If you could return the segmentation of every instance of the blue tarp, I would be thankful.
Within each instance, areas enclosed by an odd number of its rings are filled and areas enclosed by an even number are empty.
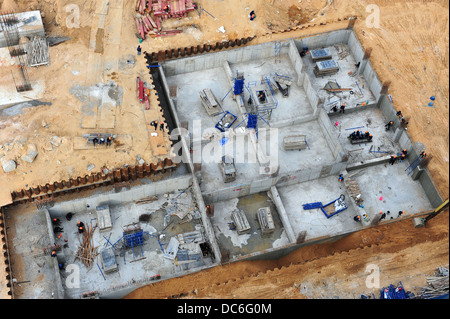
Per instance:
[[[392,285],[392,284],[388,287],[383,288],[380,292],[380,299],[409,299],[409,293],[405,291],[405,290],[401,282],[396,286]]]

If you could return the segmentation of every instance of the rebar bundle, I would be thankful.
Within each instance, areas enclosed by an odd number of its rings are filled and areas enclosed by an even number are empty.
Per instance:
[[[418,295],[418,299],[429,299],[438,298],[449,294],[449,272],[448,267],[439,267],[435,272],[434,276],[428,277],[427,280],[428,286],[422,288]]]
[[[94,263],[94,260],[97,254],[97,247],[94,246],[93,238],[93,234],[97,225],[89,227],[89,225],[85,225],[87,226],[82,234],[83,240],[79,247],[76,255],[74,261],[80,259],[87,268],[90,269]]]
[[[42,65],[47,65],[49,62],[49,53],[48,44],[46,39],[41,37],[34,37],[32,41],[28,42],[26,46],[27,58],[27,63],[29,67],[34,67]]]

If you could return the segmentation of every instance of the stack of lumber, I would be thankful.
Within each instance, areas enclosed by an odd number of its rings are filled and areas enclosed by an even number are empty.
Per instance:
[[[94,230],[95,232],[96,225],[92,227],[93,226],[86,225],[85,231],[82,234],[83,239],[79,247],[76,255],[74,261],[78,259],[82,261],[85,266],[90,269],[94,263],[94,259],[97,254],[97,247],[94,246],[93,236]]]
[[[361,205],[363,201],[362,197],[361,196],[361,191],[358,184],[355,180],[350,177],[346,177],[344,180],[344,183],[350,195],[354,200],[357,205]]]

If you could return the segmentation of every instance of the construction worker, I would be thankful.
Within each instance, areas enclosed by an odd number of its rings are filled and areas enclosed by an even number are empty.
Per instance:
[[[419,156],[421,159],[425,158],[427,156],[425,151],[422,151]]]
[[[58,239],[62,239],[61,238],[63,234],[61,233],[57,236]]]
[[[168,14],[170,9],[170,5],[168,3],[165,7],[164,5],[164,11]]]
[[[356,134],[356,138],[359,139],[361,138],[361,133],[359,129],[357,129]]]
[[[105,139],[102,137],[100,137],[99,145],[105,144]]]
[[[369,131],[366,131],[364,134],[364,138],[368,139],[370,134]]]
[[[96,146],[96,145],[99,141],[97,137],[96,136],[93,140],[94,149]]]
[[[391,122],[388,122],[385,126],[386,131],[388,131],[393,125],[393,121],[389,121]]]
[[[339,177],[338,181],[339,179],[339,182],[343,182],[344,180],[343,174],[340,174]]]
[[[381,217],[380,215],[380,221],[386,218],[386,213],[385,213],[381,211],[380,212]]]
[[[403,116],[401,119],[401,123],[400,124],[403,128],[407,129],[407,126],[409,122],[407,121],[406,120]]]
[[[402,154],[404,154],[406,156],[408,152],[406,151],[408,150],[404,149],[402,150]]]
[[[262,103],[266,102],[265,101],[265,95],[261,90],[258,96],[259,101]]]
[[[140,45],[138,45],[137,50],[137,55],[141,55],[141,51],[142,49]]]
[[[368,134],[370,135],[367,137],[367,139],[369,142],[373,139],[373,135],[372,134]]]
[[[353,219],[355,220],[353,221],[360,222],[361,221],[361,217],[358,215],[356,217],[355,215]]]
[[[345,108],[346,106],[344,102],[340,107],[340,109],[339,113],[342,113],[340,112],[345,113]]]
[[[399,217],[404,214],[404,211],[399,211],[398,213],[398,217]]]
[[[393,165],[397,159],[397,156],[395,155],[391,155],[390,159],[389,164]]]
[[[111,136],[108,136],[106,140],[106,144],[108,147],[111,146],[112,138]]]
[[[78,226],[78,231],[80,234],[84,232],[84,228],[85,227],[81,226],[79,228]]]
[[[53,218],[52,220],[52,224],[55,225],[60,225],[60,220],[57,218]]]
[[[54,229],[54,233],[63,232],[63,228],[59,227],[55,227]]]
[[[51,257],[56,257],[57,255],[56,256],[56,251],[52,251],[51,253]]]
[[[80,221],[77,222],[77,227],[84,227],[84,223]]]
[[[334,105],[331,109],[331,111],[336,112],[338,111],[337,106],[338,105]]]
[[[396,115],[398,118],[402,118],[403,116],[401,111],[398,111],[396,114]]]
[[[356,131],[352,132],[349,136],[350,139],[352,140],[356,139],[356,132],[354,132]]]
[[[160,131],[164,131],[164,123],[161,122],[160,127]]]
[[[250,22],[251,21],[253,21],[254,20],[256,16],[255,17],[255,12],[252,10],[249,15]]]

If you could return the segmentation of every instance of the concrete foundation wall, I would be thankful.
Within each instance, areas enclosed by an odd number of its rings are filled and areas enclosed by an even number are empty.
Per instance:
[[[348,30],[349,33],[347,45],[348,45],[352,55],[357,62],[362,62],[365,53],[363,48],[361,44],[354,31],[352,30]]]
[[[376,100],[380,99],[380,93],[382,88],[382,84],[372,66],[369,60],[365,65],[363,73],[366,83],[368,83],[370,89]]]
[[[192,183],[192,175],[186,175],[179,177],[160,181],[138,186],[135,186],[129,189],[123,189],[119,192],[112,191],[104,192],[90,196],[90,197],[69,201],[59,203],[55,203],[53,207],[49,209],[53,217],[64,217],[69,212],[85,211],[87,208],[94,210],[98,206],[109,204],[110,205],[116,205],[141,199],[141,198],[149,196],[159,195],[178,190],[182,190],[188,188]]]
[[[309,37],[303,38],[298,40],[294,40],[298,49],[301,50],[305,47],[308,47],[309,50],[311,50],[333,45],[339,43],[348,43],[350,35],[352,31],[347,29],[342,30],[337,30]]]
[[[263,251],[264,252],[259,252],[247,255],[236,259],[232,262],[238,261],[249,260],[276,260],[281,258],[293,252],[298,249],[306,246],[318,244],[331,243],[339,240],[349,235],[354,232],[350,232],[352,233],[340,234],[340,235],[323,238],[313,240],[297,244],[295,243],[289,244],[283,247],[276,248]]]
[[[407,132],[398,128],[399,124],[399,121],[397,117],[395,108],[393,104],[385,95],[381,95],[378,104],[383,114],[387,120],[386,122],[390,120],[394,121],[394,125],[397,129],[396,134],[397,141],[401,149],[408,149],[408,154],[407,159],[410,164],[416,159],[422,150],[422,148],[417,146],[423,144],[419,143],[414,143]],[[421,169],[417,166],[416,170],[421,170],[410,174],[412,178],[418,179],[422,186],[430,202],[434,208],[438,207],[443,202],[443,198],[433,181],[430,173],[428,169]]]
[[[272,57],[275,55],[275,46],[273,42],[245,47],[245,49],[240,48],[212,53],[169,61],[163,62],[164,72],[167,78],[168,77],[180,74],[215,68],[222,67],[227,60],[230,63],[238,63]],[[289,42],[285,42],[281,48],[281,54],[289,54]]]

